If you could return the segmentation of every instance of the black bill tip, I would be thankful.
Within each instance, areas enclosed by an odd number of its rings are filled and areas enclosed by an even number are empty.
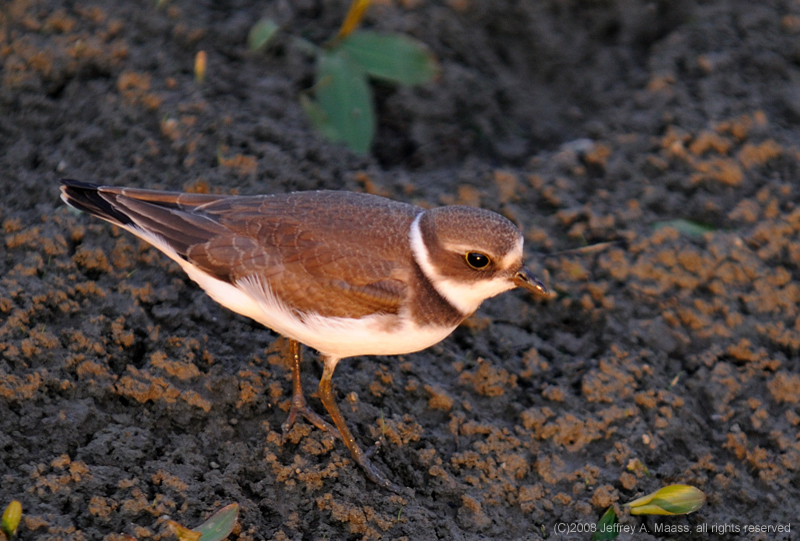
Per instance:
[[[538,297],[549,297],[549,291],[541,280],[540,280],[528,270],[522,267],[514,276],[512,280],[517,287],[521,287],[529,291],[534,295]]]

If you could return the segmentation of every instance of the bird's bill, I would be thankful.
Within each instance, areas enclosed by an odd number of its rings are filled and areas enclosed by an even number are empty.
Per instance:
[[[523,268],[516,273],[512,279],[512,281],[517,287],[521,287],[531,292],[533,295],[541,297],[549,297],[549,292],[545,285],[527,269]]]

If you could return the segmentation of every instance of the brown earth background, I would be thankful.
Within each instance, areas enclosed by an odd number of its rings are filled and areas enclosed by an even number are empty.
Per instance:
[[[439,80],[414,89],[374,84],[380,128],[370,157],[359,157],[316,136],[298,102],[313,84],[314,63],[290,36],[320,44],[335,32],[348,7],[344,0],[169,2],[159,10],[152,2],[6,0],[0,7],[0,504],[19,499],[25,510],[19,540],[166,539],[165,515],[191,527],[225,504],[241,505],[239,540],[393,539],[590,539],[589,533],[557,534],[557,524],[592,524],[610,504],[639,532],[619,539],[795,539],[800,528],[800,289],[800,1],[583,0],[385,0],[370,8],[365,27],[408,34],[426,43],[442,65]],[[68,210],[58,201],[58,177],[137,187],[250,194],[325,188],[372,192],[425,206],[458,203],[490,208],[514,220],[525,233],[529,261],[557,294],[544,304],[516,291],[492,300],[450,337],[430,350],[407,356],[342,361],[333,380],[346,417],[362,445],[386,438],[375,464],[414,495],[399,497],[369,483],[340,443],[300,422],[283,445],[279,434],[292,389],[275,334],[214,304],[165,257],[116,228]],[[630,517],[621,504],[671,483],[690,483],[707,492],[708,504],[692,516]],[[245,42],[251,25],[266,15],[286,30],[266,52],[249,53]],[[791,534],[712,533],[711,525],[791,526]],[[321,372],[312,351],[303,366],[306,392],[314,388]],[[209,55],[206,82],[196,83],[192,63],[200,49]],[[603,242],[613,243],[601,251],[554,254]],[[676,219],[705,225],[706,231],[685,230]]]

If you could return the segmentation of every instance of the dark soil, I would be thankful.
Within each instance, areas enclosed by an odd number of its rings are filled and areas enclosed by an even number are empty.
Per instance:
[[[800,3],[789,1],[397,1],[371,7],[365,26],[403,32],[426,42],[441,63],[441,78],[418,89],[375,84],[380,126],[371,156],[360,158],[314,134],[298,100],[313,84],[313,62],[290,35],[321,43],[335,32],[348,6],[346,1],[214,2],[171,0],[160,11],[150,2],[7,0],[0,8],[0,439],[0,507],[17,498],[25,507],[19,540],[166,538],[165,516],[192,527],[229,502],[241,505],[239,539],[581,539],[610,504],[636,532],[619,539],[794,539],[800,529],[800,27]],[[368,482],[339,441],[300,422],[283,444],[280,435],[291,390],[281,341],[272,332],[217,306],[168,259],[117,228],[68,210],[58,199],[58,177],[138,187],[254,194],[325,188],[372,192],[423,205],[464,203],[495,210],[517,222],[526,234],[529,260],[556,294],[546,303],[516,291],[491,300],[447,340],[417,355],[350,359],[339,364],[334,381],[346,419],[363,445],[386,439],[374,462],[391,479],[413,490],[413,496],[396,496]],[[705,507],[686,517],[631,517],[622,504],[674,482],[696,485],[709,497]],[[287,30],[273,47],[259,54],[246,51],[247,31],[263,15],[276,19]],[[304,385],[310,394],[321,372],[312,351],[304,363]],[[196,83],[192,64],[200,49],[209,55],[206,82]],[[783,533],[749,533],[746,527],[780,527]]]

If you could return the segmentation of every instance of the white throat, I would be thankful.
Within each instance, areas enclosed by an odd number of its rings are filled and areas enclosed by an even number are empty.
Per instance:
[[[409,233],[410,244],[414,258],[424,274],[429,280],[438,293],[463,315],[470,315],[475,312],[483,301],[515,287],[509,279],[501,277],[471,282],[458,281],[442,275],[436,268],[430,257],[430,253],[424,241],[420,227],[420,220],[424,213],[420,213],[412,223]]]

